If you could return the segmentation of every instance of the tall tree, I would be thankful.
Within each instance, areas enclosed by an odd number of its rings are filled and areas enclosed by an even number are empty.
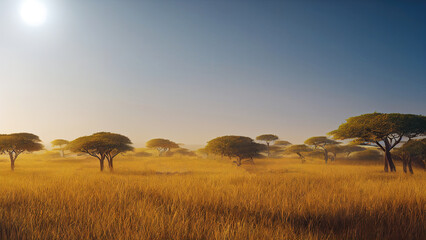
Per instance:
[[[171,149],[175,148],[179,148],[179,145],[176,143],[167,139],[157,138],[158,139],[153,139],[149,140],[146,144],[146,147],[151,148],[155,148],[158,152],[159,156],[162,156],[163,153],[165,153]]]
[[[328,155],[328,150],[327,148],[331,145],[335,145],[340,143],[324,136],[318,136],[316,137],[312,137],[308,139],[304,142],[305,144],[313,146],[316,149],[320,149],[323,151],[324,155],[324,159],[326,164],[327,164],[329,156]]]
[[[65,157],[64,150],[66,146],[69,142],[68,140],[60,139],[55,139],[57,140],[53,140],[51,143],[53,147],[58,147],[58,150],[60,150],[61,157]]]
[[[11,134],[6,134],[0,135],[0,154],[8,154],[10,159],[12,172],[15,168],[15,162],[17,158],[21,153],[25,152],[29,152],[40,151],[45,147],[41,143],[41,141],[38,136],[30,133],[15,133]]]
[[[249,159],[247,160],[253,163],[253,158],[259,156],[260,152],[266,149],[265,145],[254,142],[254,140],[248,137],[240,136],[222,136],[209,141],[205,149],[210,153],[214,154],[229,157],[230,159],[235,158],[237,159],[233,162],[238,166],[241,165],[244,159]]]
[[[116,156],[121,153],[124,153],[129,151],[133,151],[135,149],[130,145],[132,144],[131,140],[127,137],[119,134],[107,132],[99,132],[101,133],[96,133],[92,135],[96,137],[105,139],[108,144],[109,149],[106,153],[106,157],[110,171],[113,171],[113,161]]]
[[[271,143],[279,139],[278,136],[271,134],[264,134],[259,136],[258,137],[257,135],[256,140],[260,141],[264,141],[266,143],[267,149],[267,156],[270,157],[270,143]]]
[[[284,152],[286,154],[297,154],[303,163],[305,162],[305,157],[301,154],[307,152],[311,152],[312,150],[311,148],[304,144],[300,144],[298,145],[292,145],[286,148]]]
[[[400,143],[404,137],[410,139],[419,136],[425,135],[426,131],[426,117],[421,115],[394,113],[370,113],[348,118],[345,123],[341,124],[339,128],[329,133],[335,139],[353,139],[358,143],[366,145],[374,145],[379,147],[384,153],[384,171],[388,172],[390,167],[390,171],[396,171],[392,158],[391,150]]]
[[[130,139],[122,135],[113,133],[105,132],[100,132],[88,136],[84,136],[71,141],[66,148],[74,152],[79,152],[86,153],[98,159],[100,163],[100,170],[103,171],[104,167],[104,162],[107,158],[108,165],[111,171],[113,170],[113,160],[118,154],[133,150]]]

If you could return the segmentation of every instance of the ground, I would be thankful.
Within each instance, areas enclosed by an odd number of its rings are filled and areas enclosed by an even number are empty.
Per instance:
[[[62,159],[54,155],[30,154],[18,157],[15,171],[11,172],[6,156],[0,157],[0,239],[244,239],[426,239],[425,227],[426,223],[426,172],[417,168],[414,175],[402,173],[400,165],[397,173],[384,173],[381,165],[338,162],[326,165],[320,160],[309,160],[303,165],[298,159],[260,159],[255,161],[255,165],[245,165],[237,167],[227,160],[177,157],[168,158],[121,156],[116,159],[114,172],[100,172],[97,159],[81,156]]]

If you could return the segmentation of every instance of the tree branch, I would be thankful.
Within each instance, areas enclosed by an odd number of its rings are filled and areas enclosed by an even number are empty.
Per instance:
[[[402,139],[403,135],[401,135],[398,140],[394,141],[396,142],[391,146],[391,150],[393,148],[398,144],[399,144]]]
[[[378,146],[384,151],[386,151],[384,147],[377,141],[374,142],[378,145],[376,146]]]

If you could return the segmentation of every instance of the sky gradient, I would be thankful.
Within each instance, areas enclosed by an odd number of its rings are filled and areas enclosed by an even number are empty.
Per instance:
[[[284,140],[299,143],[312,136],[323,135],[334,129],[348,117],[376,111],[426,114],[426,3],[418,1],[166,1],[124,1],[112,0],[94,1],[39,0],[48,8],[48,17],[44,25],[36,27],[25,25],[19,15],[19,0],[0,0],[0,80],[2,88],[0,95],[0,133],[29,132],[39,135],[45,143],[57,138],[72,139],[99,131],[109,131],[123,134],[131,138],[138,148],[151,138],[161,137],[188,144],[204,144],[212,138],[223,135],[242,135],[252,137],[266,133],[274,133]]]

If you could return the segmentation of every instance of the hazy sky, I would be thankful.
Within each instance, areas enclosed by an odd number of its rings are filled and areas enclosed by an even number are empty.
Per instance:
[[[351,116],[375,111],[426,114],[426,2],[414,1],[282,1],[205,1],[67,0],[41,0],[48,9],[47,21],[39,27],[25,25],[19,14],[20,0],[0,0],[0,133],[21,132],[25,131],[37,134],[46,142],[59,138],[71,139],[99,131],[110,131],[128,135],[138,147],[151,138],[162,137],[189,144],[203,144],[214,137],[231,134],[254,137],[264,133],[275,133],[282,139],[298,143],[311,136],[324,135]]]

